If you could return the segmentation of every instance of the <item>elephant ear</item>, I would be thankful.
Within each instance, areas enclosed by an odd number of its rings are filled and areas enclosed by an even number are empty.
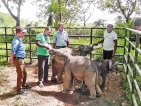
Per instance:
[[[74,56],[79,56],[80,55],[80,51],[77,49],[71,49],[71,55]]]
[[[112,60],[109,60],[109,70],[113,69],[112,68]]]

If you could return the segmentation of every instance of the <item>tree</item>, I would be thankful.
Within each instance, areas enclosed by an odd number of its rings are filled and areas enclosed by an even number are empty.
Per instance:
[[[42,10],[38,13],[38,17],[40,18],[44,17],[44,19],[52,20],[50,18],[49,16],[50,16],[54,19],[53,20],[55,20],[54,26],[55,26],[59,23],[61,22],[64,23],[69,23],[71,24],[73,22],[84,21],[84,26],[90,17],[91,17],[92,13],[92,12],[88,14],[85,13],[88,13],[90,5],[94,5],[94,1],[96,0],[45,0],[42,3],[40,2],[44,0],[37,0],[35,2],[37,3],[40,9],[38,10]],[[86,8],[84,8],[84,4],[87,4]],[[54,16],[52,17],[51,15],[52,15]],[[49,18],[47,18],[48,16]]]
[[[107,21],[103,19],[99,19],[93,23],[93,27],[100,27],[98,28],[102,27],[105,27],[105,22]]]
[[[12,27],[14,24],[15,26],[15,20],[8,14],[0,12],[0,26],[5,26],[3,27],[10,26]]]
[[[82,5],[79,4],[78,6],[80,9],[78,13],[79,15],[78,14],[78,18],[82,23],[83,21],[83,26],[86,26],[87,21],[88,21],[92,14],[93,14],[94,10],[96,3],[95,5],[96,1],[95,3],[96,0],[81,0],[79,1]],[[90,11],[91,8],[92,11]]]
[[[14,19],[16,22],[16,26],[20,26],[20,15],[21,7],[24,1],[25,0],[1,0],[4,5],[10,14]],[[15,10],[17,14],[15,16],[14,12]]]
[[[100,8],[102,10],[108,10],[108,12],[114,14],[112,13],[120,14],[117,16],[125,20],[125,22],[126,22],[128,23],[132,15],[135,14],[135,15],[140,14],[140,9],[138,8],[140,8],[139,4],[140,6],[140,1],[138,0],[100,0],[99,2],[98,0],[98,5],[99,3],[98,8]]]

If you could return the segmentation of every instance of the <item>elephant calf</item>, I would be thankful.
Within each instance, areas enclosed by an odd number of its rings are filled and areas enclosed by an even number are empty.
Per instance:
[[[55,59],[53,59],[52,62],[52,72],[51,81],[54,82],[52,81],[57,81],[57,83],[61,83],[62,81],[62,75],[64,71],[64,65],[59,63],[60,62],[55,61]],[[59,52],[61,52],[65,54],[76,56],[79,55],[79,51],[76,49],[65,48],[62,48],[58,49],[53,49]],[[55,52],[51,51],[53,52],[50,52],[51,54],[56,55]],[[57,80],[56,78],[57,75]]]
[[[101,90],[98,85],[97,82],[98,75],[97,70],[97,69],[91,60],[85,57],[81,56],[77,56],[67,55],[61,52],[59,52],[56,50],[52,50],[49,52],[56,52],[56,54],[54,56],[55,61],[57,61],[59,63],[64,65],[64,70],[65,72],[63,78],[63,88],[62,93],[66,93],[68,89],[70,89],[71,88],[73,84],[72,85],[73,81],[73,78],[76,78],[77,80],[84,81],[87,86],[88,87],[90,91],[90,95],[89,98],[96,98],[96,94],[100,95],[102,94]]]
[[[93,49],[93,47],[89,45],[81,45],[76,48],[74,49],[69,48],[65,48],[55,49],[56,51],[61,52],[64,54],[68,55],[77,56],[86,56],[86,55],[91,53]],[[64,71],[63,69],[64,67],[65,66],[57,62],[53,59],[52,62],[52,74],[51,81],[54,82],[52,81],[57,81],[57,83],[61,83],[62,81],[62,75]],[[53,50],[51,54],[54,54],[55,55],[53,52]],[[57,75],[57,80],[56,78]]]
[[[120,71],[115,62],[111,61],[113,60],[105,59],[107,60],[92,60],[93,64],[94,63],[98,70],[98,76],[101,76],[102,78],[102,82],[101,89],[106,90],[107,90],[108,75],[109,71],[113,72],[117,72]],[[85,92],[86,91],[86,87],[84,83],[82,87],[82,92]]]

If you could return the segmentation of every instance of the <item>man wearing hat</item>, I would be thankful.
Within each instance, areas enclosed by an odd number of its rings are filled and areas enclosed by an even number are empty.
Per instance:
[[[98,43],[103,43],[103,59],[112,59],[112,57],[114,57],[116,52],[117,46],[117,35],[113,30],[113,25],[112,24],[108,24],[107,27],[107,29],[104,33],[104,38],[100,41],[99,41],[96,43],[92,45],[98,45]]]
[[[17,74],[17,94],[26,94],[28,93],[23,90],[23,89],[27,89],[32,87],[26,84],[27,74],[25,66],[24,59],[26,56],[26,54],[24,46],[22,42],[22,36],[23,38],[26,31],[24,28],[19,26],[20,27],[16,27],[16,35],[14,37],[12,41],[11,47],[11,51],[10,58],[8,62],[9,63],[11,64],[12,63],[15,65]]]

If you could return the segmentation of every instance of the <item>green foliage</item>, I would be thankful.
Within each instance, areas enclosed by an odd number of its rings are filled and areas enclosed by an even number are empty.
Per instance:
[[[128,103],[131,105],[129,106],[133,106],[133,104],[132,100],[129,86],[127,82],[127,80],[125,74],[126,73],[121,73],[122,79],[123,79],[122,82],[122,88],[124,89],[126,97],[127,97]]]
[[[8,14],[0,12],[0,26],[5,26],[3,27],[8,26],[15,26],[15,22],[16,23],[14,19]]]
[[[95,29],[93,33],[94,36],[103,36],[104,30],[102,29]]]
[[[128,23],[126,22],[124,22],[120,21],[120,20],[115,23],[115,27],[130,28],[134,27],[133,26],[133,22],[134,23],[133,19],[129,19]]]
[[[50,4],[48,8],[48,11],[49,13],[54,12],[56,14],[57,13],[58,14],[60,12],[59,9],[60,6],[59,5],[56,1],[56,3],[54,2]]]
[[[139,15],[138,12],[139,14],[141,9],[138,8],[141,8],[140,5],[140,1],[138,0],[129,0],[131,1],[127,0],[122,1],[124,0],[102,0],[98,2],[98,8],[100,8],[102,10],[108,10],[109,13],[118,14],[118,16],[122,17],[123,18],[122,22],[123,21],[125,20],[128,24],[130,17],[131,19],[131,15],[135,15],[133,16]]]
[[[111,2],[108,0],[105,1],[105,6],[109,8],[110,7],[112,6]]]

